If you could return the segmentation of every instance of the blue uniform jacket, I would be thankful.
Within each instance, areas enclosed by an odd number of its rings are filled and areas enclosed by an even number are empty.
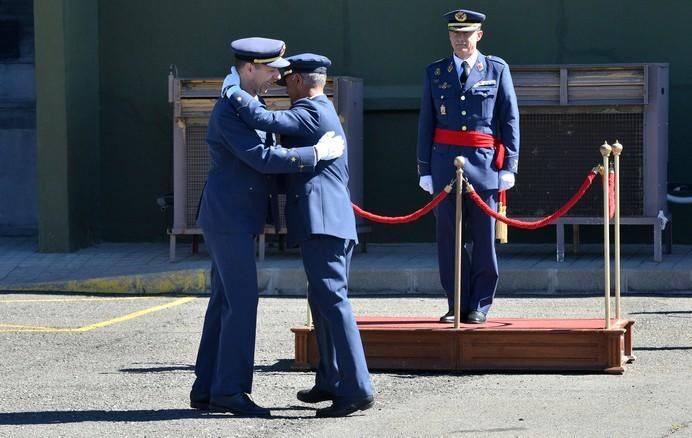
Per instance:
[[[268,174],[303,172],[312,173],[316,163],[313,147],[307,147],[288,149],[278,146],[268,147],[256,131],[242,121],[228,99],[220,98],[215,105],[209,120],[207,139],[211,161],[211,166],[201,201],[198,222],[204,230],[223,233],[230,232],[246,232],[257,234],[262,233],[266,221],[270,182]]]
[[[357,240],[354,213],[352,209],[348,184],[349,175],[347,149],[338,159],[318,162],[313,172],[289,175],[287,193],[286,216],[288,230],[287,245],[294,246],[309,238],[313,234],[329,235],[345,239]],[[332,104],[325,95],[299,99],[293,103],[290,109],[282,111],[269,111],[259,102],[251,98],[249,94],[240,91],[233,94],[231,99],[242,120],[252,127],[282,135],[282,143],[293,148],[298,148],[308,145],[314,145],[327,131],[333,131],[338,135],[345,136],[337,114]]]
[[[473,66],[462,90],[452,57],[436,61],[426,68],[418,131],[417,154],[419,175],[432,175],[436,192],[454,177],[454,165],[448,158],[458,155],[464,156],[467,161],[463,171],[477,190],[498,189],[498,170],[506,170],[516,173],[518,169],[519,139],[519,114],[516,96],[508,64],[499,58],[478,53],[477,63]],[[490,148],[463,147],[433,143],[435,128],[459,131],[476,131],[493,135],[504,143],[506,152],[503,169],[496,169],[493,163],[494,150]],[[433,154],[438,154],[438,159],[433,159]]]

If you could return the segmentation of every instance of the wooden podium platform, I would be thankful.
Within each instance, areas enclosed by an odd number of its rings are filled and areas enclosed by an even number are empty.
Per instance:
[[[461,324],[459,329],[454,329],[453,324],[441,323],[429,317],[386,317],[373,316],[357,318],[369,368],[375,370],[495,371],[584,371],[620,374],[624,372],[624,365],[634,359],[632,352],[632,328],[634,320],[612,320],[610,329],[605,329],[604,319],[521,319],[505,318],[491,319],[483,324]],[[303,326],[290,329],[295,333],[295,368],[302,369],[316,368],[319,357],[313,328]]]

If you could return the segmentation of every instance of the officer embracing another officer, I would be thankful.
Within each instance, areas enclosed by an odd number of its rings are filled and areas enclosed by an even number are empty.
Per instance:
[[[271,411],[257,404],[251,399],[258,297],[257,273],[255,259],[255,236],[264,231],[272,182],[270,175],[281,173],[313,173],[319,162],[340,157],[344,151],[344,139],[333,132],[326,133],[312,143],[289,149],[276,145],[272,133],[251,128],[241,120],[228,98],[222,98],[217,101],[210,117],[207,135],[211,164],[201,201],[198,221],[211,257],[211,294],[206,313],[195,368],[196,377],[190,393],[190,405],[194,408],[229,412],[243,416],[269,416]],[[282,58],[286,47],[283,41],[264,38],[247,38],[231,42],[231,48],[236,56],[235,66],[242,76],[242,86],[253,98],[265,91],[280,78],[279,68],[288,66],[289,62]]]
[[[308,300],[313,318],[320,359],[314,385],[311,389],[298,391],[297,398],[309,404],[332,400],[332,406],[316,410],[317,417],[339,417],[372,407],[374,402],[372,387],[360,336],[348,297],[348,274],[352,253],[357,241],[355,218],[351,204],[348,186],[348,159],[347,148],[342,155],[334,159],[320,160],[313,172],[288,175],[286,214],[289,246],[299,246],[308,282]],[[282,70],[282,77],[277,83],[286,86],[292,107],[284,111],[270,111],[238,86],[243,81],[233,72],[226,78],[224,96],[228,98],[242,120],[253,128],[281,134],[285,146],[300,148],[314,143],[329,132],[334,132],[341,137],[345,135],[334,106],[324,93],[330,60],[325,56],[309,53],[287,57],[290,64]]]
[[[334,107],[323,92],[330,60],[322,55],[304,54],[282,59],[285,47],[281,41],[258,38],[247,38],[232,42],[237,64],[224,82],[222,94],[213,111],[208,128],[208,141],[213,163],[202,201],[199,221],[212,257],[212,289],[195,370],[197,376],[190,395],[191,407],[223,411],[244,416],[270,416],[270,410],[258,405],[250,398],[258,295],[253,238],[263,229],[271,183],[265,174],[287,173],[289,178],[286,211],[289,246],[300,246],[309,286],[308,299],[313,315],[320,357],[314,387],[297,392],[297,398],[304,403],[331,401],[331,406],[316,410],[317,417],[340,417],[371,408],[374,403],[372,386],[359,333],[348,297],[348,274],[352,252],[358,240],[348,186],[348,162],[343,130]],[[292,105],[289,110],[270,112],[257,96],[279,79],[287,88]],[[284,147],[274,145],[274,133],[281,134]]]

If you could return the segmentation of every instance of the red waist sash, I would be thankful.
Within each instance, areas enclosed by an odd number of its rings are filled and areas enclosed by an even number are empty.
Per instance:
[[[483,148],[495,148],[494,164],[498,170],[503,168],[505,153],[505,146],[500,140],[489,134],[475,131],[459,131],[436,128],[433,141],[437,143],[456,146]]]

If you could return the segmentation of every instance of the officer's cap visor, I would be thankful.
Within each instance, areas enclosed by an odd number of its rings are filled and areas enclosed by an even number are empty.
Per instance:
[[[291,74],[294,73],[289,69],[285,69],[287,70],[283,70],[279,73],[281,74],[281,78],[276,82],[276,84],[282,86],[286,86],[286,77]]]
[[[287,67],[291,63],[284,58],[280,57],[275,60],[271,62],[264,64],[269,67],[276,68],[282,68]]]

